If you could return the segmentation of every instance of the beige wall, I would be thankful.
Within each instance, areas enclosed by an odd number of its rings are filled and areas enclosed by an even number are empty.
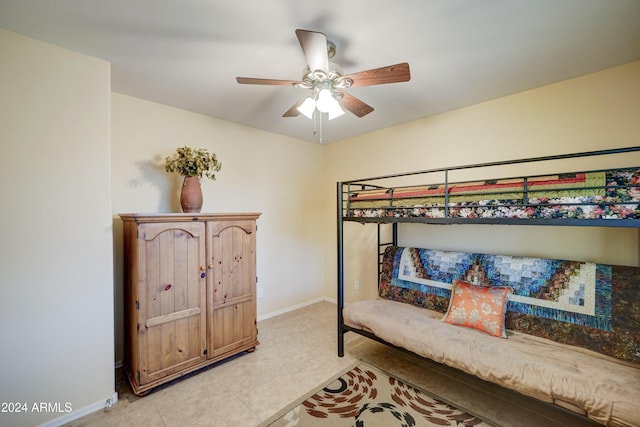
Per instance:
[[[327,200],[335,199],[335,182],[401,172],[502,160],[638,145],[640,130],[640,61],[630,64],[416,121],[359,137],[327,145],[325,151],[325,190]],[[400,244],[442,249],[560,258],[640,266],[639,234],[637,229],[551,227],[483,226],[479,225],[441,226],[404,225],[400,229]],[[345,288],[347,301],[370,296],[375,293],[375,227],[350,223],[345,225]],[[326,242],[327,295],[335,295],[335,238]],[[526,169],[536,172],[557,172],[562,171],[532,165],[500,170],[495,178]],[[327,204],[326,225],[328,237],[335,235],[335,201]],[[610,164],[615,166],[640,164],[640,155],[617,156]],[[574,161],[557,167],[564,169],[597,167],[592,158],[584,162]],[[354,291],[355,280],[362,282],[361,291]]]
[[[0,249],[0,402],[26,402],[26,413],[0,413],[0,424],[6,426],[32,426],[68,416],[66,403],[77,413],[102,409],[108,399],[116,398],[113,365],[113,276],[109,129],[110,75],[108,63],[42,43],[0,29],[0,142],[3,153],[0,157],[0,234],[2,238]],[[33,411],[33,404],[53,404],[49,411]]]
[[[112,188],[114,223],[114,243],[116,250],[116,291],[117,345],[116,360],[122,360],[122,298],[123,286],[122,251],[122,224],[116,214],[126,212],[180,212],[178,194],[181,177],[164,172],[163,159],[178,147],[185,145],[204,148],[216,153],[223,166],[215,181],[202,180],[204,200],[202,212],[263,212],[258,221],[257,260],[258,287],[264,289],[264,296],[258,300],[258,317],[262,318],[300,304],[305,304],[323,297],[324,281],[323,244],[322,213],[322,200],[315,197],[322,192],[322,146],[289,138],[120,94],[112,93]]]

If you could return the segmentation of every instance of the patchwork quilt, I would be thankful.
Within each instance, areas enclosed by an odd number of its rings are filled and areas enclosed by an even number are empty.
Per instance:
[[[568,344],[575,345],[622,359],[640,362],[640,268],[607,265],[574,261],[446,251],[418,248],[405,248],[392,246],[387,248],[384,256],[379,291],[382,298],[408,303],[444,313],[447,309],[453,283],[456,279],[484,286],[510,286],[513,294],[509,297],[505,324],[507,328]]]
[[[640,169],[621,169],[603,172],[572,173],[533,177],[431,185],[388,188],[374,188],[350,191],[348,198],[347,217],[414,217],[437,218],[540,218],[613,219],[640,218]]]

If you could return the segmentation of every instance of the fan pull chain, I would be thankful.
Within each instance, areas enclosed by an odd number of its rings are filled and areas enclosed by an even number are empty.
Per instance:
[[[318,137],[320,143],[321,145],[323,141],[322,138],[322,113],[315,109],[313,112],[313,118],[314,128],[313,133],[314,137]]]

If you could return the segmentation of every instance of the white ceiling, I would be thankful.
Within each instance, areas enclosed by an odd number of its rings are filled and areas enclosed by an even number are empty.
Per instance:
[[[321,0],[0,0],[0,27],[111,62],[113,91],[119,92],[308,141],[319,142],[313,134],[313,122],[303,116],[283,119],[282,114],[305,94],[304,89],[280,86],[238,85],[235,76],[300,80],[306,64],[294,32],[297,28],[323,32],[338,46],[333,62],[340,64],[346,74],[408,61],[411,68],[411,82],[348,89],[350,93],[376,109],[362,119],[348,113],[323,125],[323,142],[336,141],[435,114],[582,75],[640,59],[640,0]]]

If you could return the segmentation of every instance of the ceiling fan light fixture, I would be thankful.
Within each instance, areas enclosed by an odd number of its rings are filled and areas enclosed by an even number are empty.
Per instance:
[[[307,97],[300,106],[297,107],[297,110],[302,114],[308,118],[311,119],[313,118],[313,113],[316,107],[316,103],[314,101],[311,97]]]
[[[314,135],[319,135],[322,142],[322,127],[323,117],[319,114],[315,114],[316,109],[322,113],[328,114],[330,120],[341,116],[347,111],[360,118],[372,112],[374,108],[344,90],[353,87],[369,86],[410,81],[410,75],[409,64],[406,62],[344,75],[340,65],[330,61],[335,55],[335,44],[327,40],[324,33],[313,31],[297,29],[295,33],[306,60],[302,79],[298,81],[273,79],[236,77],[236,81],[240,84],[247,84],[288,86],[311,91],[310,95],[292,105],[283,115],[283,117],[296,117],[301,114],[314,121]]]
[[[324,88],[319,91],[317,98],[316,107],[320,112],[327,113],[334,109],[338,103],[332,95],[329,89]]]
[[[339,103],[336,100],[336,103],[335,107],[331,109],[328,113],[328,120],[332,120],[345,114],[344,110],[340,107]]]
[[[324,89],[319,92],[318,99],[316,106],[319,111],[329,114],[329,120],[336,118],[344,114],[344,112],[340,105],[340,104],[331,91],[327,89]]]

